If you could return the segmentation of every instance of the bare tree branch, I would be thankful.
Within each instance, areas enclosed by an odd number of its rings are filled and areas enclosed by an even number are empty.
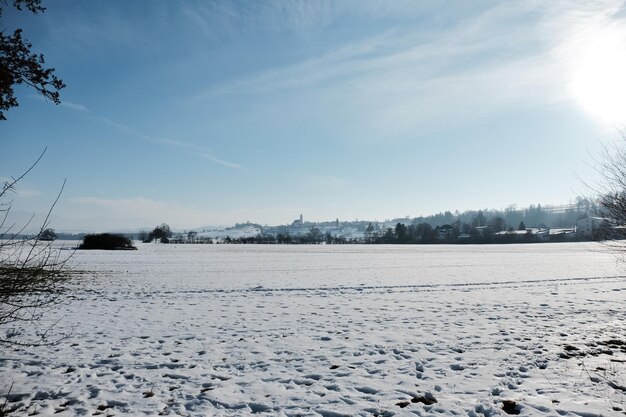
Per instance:
[[[46,325],[44,329],[36,332],[36,336],[25,339],[18,330],[10,330],[19,324],[27,324],[38,328],[49,309],[64,300],[63,295],[69,275],[65,265],[72,254],[62,258],[59,250],[54,249],[52,241],[42,241],[42,236],[49,225],[52,212],[58,202],[66,184],[64,180],[37,233],[32,236],[23,236],[24,232],[33,219],[34,214],[27,223],[18,230],[14,231],[15,224],[10,224],[7,229],[2,230],[7,221],[12,202],[5,203],[5,208],[0,226],[0,329],[5,329],[5,336],[0,332],[0,344],[19,346],[44,344],[61,340],[65,335],[51,337],[54,324]],[[0,201],[8,195],[15,187],[38,163],[45,153],[45,149],[35,162],[21,175],[4,183],[0,189]]]

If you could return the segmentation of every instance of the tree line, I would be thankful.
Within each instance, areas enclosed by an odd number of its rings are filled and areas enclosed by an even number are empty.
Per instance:
[[[598,211],[594,201],[586,198],[578,197],[575,202],[565,207],[557,208],[549,206],[535,205],[522,209],[511,206],[503,210],[471,210],[463,212],[453,212],[447,211],[433,215],[414,218],[396,219],[394,227],[386,227],[376,222],[350,222],[363,237],[344,237],[337,229],[323,230],[336,223],[307,223],[308,230],[305,232],[285,226],[268,228],[256,236],[233,238],[227,236],[222,242],[233,244],[314,244],[322,243],[333,244],[423,244],[450,243],[526,243],[565,240],[581,240],[580,236],[533,233],[530,229],[571,228],[581,219]]]

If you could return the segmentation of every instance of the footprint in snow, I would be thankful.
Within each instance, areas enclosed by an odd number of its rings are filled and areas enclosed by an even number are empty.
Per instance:
[[[376,394],[380,391],[376,389],[371,387],[364,386],[362,387],[355,387],[354,389],[362,393],[371,395]]]
[[[457,363],[458,364],[454,364],[450,365],[450,368],[455,371],[461,371],[465,369],[465,366]]]

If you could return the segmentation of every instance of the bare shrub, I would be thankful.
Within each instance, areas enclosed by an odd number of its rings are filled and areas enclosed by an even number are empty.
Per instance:
[[[70,272],[63,268],[71,255],[62,256],[60,251],[54,248],[52,241],[41,240],[45,230],[49,228],[50,216],[63,191],[65,180],[37,233],[28,237],[24,232],[32,221],[34,216],[24,225],[7,224],[12,204],[11,198],[16,186],[37,164],[45,153],[45,149],[34,163],[19,177],[3,181],[0,187],[0,331],[0,344],[11,345],[36,345],[50,343],[59,340],[62,336],[50,337],[55,323],[44,324],[43,317],[51,307],[60,302]],[[35,337],[26,337],[21,334],[18,326],[24,324],[35,326]]]

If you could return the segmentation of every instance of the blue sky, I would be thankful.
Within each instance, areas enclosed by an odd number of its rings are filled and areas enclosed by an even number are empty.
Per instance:
[[[27,88],[18,88],[19,107],[7,112],[8,121],[0,123],[0,176],[17,175],[47,146],[45,158],[21,185],[14,202],[14,212],[44,212],[65,177],[68,183],[54,214],[57,229],[115,230],[169,223],[174,229],[249,221],[270,224],[287,223],[302,213],[306,219],[378,220],[444,211],[568,202],[586,191],[577,177],[594,179],[589,156],[617,135],[626,115],[626,10],[621,1],[578,2],[304,1],[133,1],[59,1],[47,1],[44,15],[10,12],[3,17],[2,27],[23,27],[26,36],[66,83],[60,107],[43,101]]]

